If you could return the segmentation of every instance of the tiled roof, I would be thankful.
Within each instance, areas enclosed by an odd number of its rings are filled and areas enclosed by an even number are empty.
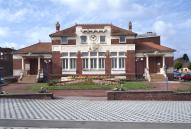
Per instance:
[[[17,50],[15,53],[21,54],[25,54],[30,52],[33,53],[51,53],[51,42],[40,42],[35,44],[34,44],[30,46]]]
[[[139,42],[141,43],[136,43],[136,51],[139,52],[152,52],[156,51],[163,52],[174,52],[175,50],[161,45],[151,42]]]
[[[124,35],[128,35],[132,36],[133,35],[137,35],[137,34],[131,31],[115,26],[111,24],[77,24],[73,26],[60,31],[58,31],[49,35],[51,37],[69,36],[74,37],[72,36],[76,36],[76,27],[78,26],[82,26],[83,29],[102,29],[106,26],[110,26],[111,28],[111,35],[115,36]]]

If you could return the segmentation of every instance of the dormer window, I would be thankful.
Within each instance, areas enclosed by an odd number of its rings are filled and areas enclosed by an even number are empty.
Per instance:
[[[87,36],[80,36],[81,42],[81,44],[86,44],[87,42]]]
[[[126,37],[123,35],[121,35],[120,38],[120,43],[125,43],[126,41]]]
[[[68,44],[68,38],[66,36],[62,36],[64,37],[61,37],[61,44]]]
[[[105,44],[106,42],[106,37],[104,36],[100,36],[100,42],[101,44]]]

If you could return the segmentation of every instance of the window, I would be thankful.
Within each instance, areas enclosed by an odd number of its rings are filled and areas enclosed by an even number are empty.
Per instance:
[[[90,52],[90,56],[97,56],[97,52]]]
[[[68,55],[68,53],[67,52],[63,52],[62,55],[62,57],[67,57]]]
[[[125,43],[126,41],[126,40],[125,36],[120,36],[120,43]]]
[[[70,52],[70,57],[76,57],[76,53],[74,52]]]
[[[99,58],[99,67],[100,69],[104,69],[105,67],[105,59],[103,58]]]
[[[117,67],[117,58],[112,58],[112,69],[116,69]]]
[[[88,69],[88,61],[89,63],[88,58],[84,58],[83,61],[83,69]]]
[[[125,52],[119,52],[119,56],[125,56]]]
[[[86,44],[87,42],[87,36],[80,36],[81,42],[82,44]]]
[[[111,52],[111,56],[117,56],[117,52]]]
[[[76,69],[76,59],[74,58],[70,58],[70,69]]]
[[[105,52],[99,52],[99,56],[105,56]]]
[[[87,56],[88,56],[88,52],[82,52],[82,57]]]
[[[92,58],[91,57],[90,62],[91,69],[96,69],[97,67],[97,58]]]
[[[62,36],[64,37],[61,37],[62,44],[68,44],[68,40],[66,36]]]
[[[65,58],[63,60],[63,68],[64,70],[68,69],[68,60],[69,59]]]
[[[104,44],[105,43],[106,43],[105,37],[106,38],[105,36],[100,36],[100,43]]]
[[[119,58],[119,68],[122,69],[125,67],[125,58]]]

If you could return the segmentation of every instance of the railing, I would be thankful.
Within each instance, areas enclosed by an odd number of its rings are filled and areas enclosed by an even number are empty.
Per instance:
[[[27,75],[27,71],[26,70],[22,70],[22,72],[20,74],[19,78],[18,78],[20,82],[22,80],[25,75]]]
[[[43,71],[42,70],[38,70],[38,72],[36,78],[37,83],[39,79],[43,78],[44,74],[43,76]]]
[[[144,73],[144,75],[145,79],[149,81],[150,83],[151,79],[149,72],[149,69],[147,68],[145,68]]]
[[[43,71],[42,70],[38,70],[36,78],[37,82],[39,80],[37,79],[43,78]]]
[[[160,72],[166,79],[167,76],[166,71],[164,67],[163,67],[161,69],[160,67]]]

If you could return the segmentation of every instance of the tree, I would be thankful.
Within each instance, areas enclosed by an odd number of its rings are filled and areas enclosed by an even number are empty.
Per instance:
[[[181,69],[183,65],[182,64],[180,61],[176,61],[174,65],[174,68],[179,70],[180,69]]]
[[[184,56],[182,57],[184,61],[185,60],[187,62],[189,62],[189,58],[187,54],[186,53],[182,55]]]
[[[191,69],[191,63],[189,63],[188,68],[190,71]]]

